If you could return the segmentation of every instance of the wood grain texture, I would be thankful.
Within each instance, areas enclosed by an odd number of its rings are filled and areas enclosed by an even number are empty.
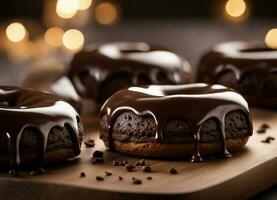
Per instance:
[[[72,199],[89,197],[97,199],[150,199],[157,198],[164,199],[168,198],[185,199],[245,199],[276,183],[277,179],[276,166],[277,168],[277,140],[273,141],[269,144],[260,142],[267,136],[276,136],[277,130],[277,113],[271,111],[259,109],[252,110],[254,121],[254,133],[243,151],[233,154],[232,159],[219,159],[207,160],[202,163],[191,163],[188,161],[180,160],[176,161],[170,160],[146,159],[146,161],[153,169],[153,173],[143,173],[140,166],[133,172],[127,172],[125,168],[121,166],[112,166],[112,160],[127,160],[132,163],[141,158],[124,155],[117,153],[106,152],[102,141],[98,139],[98,132],[96,127],[97,119],[84,119],[85,123],[87,124],[85,138],[92,137],[96,140],[96,146],[93,148],[86,148],[84,144],[81,156],[76,160],[54,167],[48,167],[52,173],[38,176],[30,176],[28,171],[21,173],[23,177],[17,178],[10,178],[5,170],[0,173],[0,197],[7,199]],[[104,157],[106,161],[102,164],[91,165],[91,157],[94,150],[105,150]],[[255,130],[264,122],[268,123],[270,127],[265,134],[257,134]],[[141,186],[132,184],[132,177],[140,178],[143,182]],[[180,174],[174,175],[168,173],[169,167],[175,167]],[[106,180],[99,182],[94,178],[98,175],[104,176]],[[110,171],[114,174],[110,177],[105,176],[105,171]],[[86,172],[86,177],[80,179],[80,172]],[[117,180],[118,176],[122,176],[125,180],[121,181]],[[146,176],[152,176],[154,180],[146,180]]]

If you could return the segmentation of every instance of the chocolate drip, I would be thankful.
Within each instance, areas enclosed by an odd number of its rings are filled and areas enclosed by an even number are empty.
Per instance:
[[[75,100],[75,101],[79,99],[76,93],[81,97],[83,97],[102,103],[111,95],[118,90],[124,87],[131,86],[149,84],[179,84],[190,83],[191,81],[190,71],[191,71],[189,64],[181,57],[163,47],[152,45],[145,43],[125,43],[110,43],[99,45],[95,45],[88,47],[74,56],[71,62],[68,70],[65,75],[59,79],[53,84],[52,89],[54,92],[62,96]],[[71,92],[65,94],[64,87],[68,87]],[[119,78],[114,84],[112,82],[113,78]],[[106,86],[110,84],[110,88]]]
[[[40,149],[39,152],[42,164],[45,158],[48,136],[52,127],[62,127],[69,126],[71,130],[73,143],[76,148],[76,154],[80,154],[80,132],[78,122],[78,115],[72,106],[53,95],[45,93],[14,87],[0,86],[0,107],[1,129],[1,134],[3,134],[7,137],[10,162],[10,166],[15,167],[21,165],[20,152],[20,142],[22,134],[26,128],[34,128],[38,130],[40,134],[39,137],[39,145]]]
[[[254,78],[253,84],[256,86],[255,91],[256,95],[255,100],[255,104],[260,104],[263,97],[262,93],[263,89],[263,85],[267,77],[272,73],[277,73],[277,50],[272,49],[268,48],[263,45],[257,43],[235,42],[228,42],[217,45],[213,48],[206,54],[202,58],[198,69],[197,80],[199,82],[203,82],[212,84],[217,83],[220,76],[226,72],[232,72],[238,84],[240,84],[243,80],[246,75],[252,75]],[[247,100],[248,98],[247,94],[242,94],[246,95]],[[235,88],[238,89],[240,92],[240,88]]]
[[[161,86],[153,85],[142,87],[132,87],[121,90],[108,99],[103,106],[101,110],[101,116],[107,114],[108,130],[108,146],[109,150],[113,151],[113,141],[112,134],[114,122],[120,114],[126,111],[131,111],[140,116],[151,116],[154,118],[156,125],[156,142],[161,143],[166,143],[166,141],[163,137],[163,127],[167,121],[176,117],[185,119],[191,127],[195,146],[194,153],[191,160],[193,162],[202,162],[201,152],[199,151],[200,133],[202,125],[209,119],[214,118],[218,123],[219,134],[221,134],[222,150],[222,155],[225,157],[229,157],[232,155],[226,150],[225,139],[225,118],[226,114],[237,110],[242,112],[248,117],[249,129],[252,130],[252,126],[249,111],[248,105],[242,96],[233,90],[220,85],[209,85],[200,83],[198,84],[191,84],[175,86]]]

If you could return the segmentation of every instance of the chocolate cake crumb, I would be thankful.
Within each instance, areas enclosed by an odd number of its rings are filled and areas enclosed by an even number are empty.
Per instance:
[[[260,126],[260,127],[264,129],[267,129],[271,127],[267,124],[265,123]]]
[[[86,146],[86,147],[90,148],[95,146],[95,141],[93,139],[89,139],[84,142]]]
[[[266,132],[266,129],[259,128],[257,131],[257,133],[261,134]]]
[[[99,159],[97,156],[96,158],[92,158],[92,164],[96,164],[99,163],[97,164],[104,163],[104,159],[99,157]]]
[[[257,133],[263,134],[261,133],[266,133],[266,130],[271,127],[269,125],[264,123],[264,124],[261,125],[257,131]]]
[[[118,176],[118,180],[121,181],[123,180],[123,177],[122,176]]]
[[[111,176],[112,174],[113,173],[109,171],[105,171],[106,176]]]
[[[104,177],[100,176],[96,176],[96,180],[99,181],[104,181]]]
[[[154,179],[150,176],[146,178],[148,179],[146,180],[150,180]]]
[[[80,177],[86,177],[86,176],[85,172],[81,172],[80,175]]]
[[[170,168],[169,171],[170,174],[178,174],[178,171],[174,168]]]
[[[270,142],[276,139],[273,137],[269,137],[271,136],[267,137],[263,140],[260,142],[267,143],[272,143]]]
[[[13,170],[9,170],[9,174],[13,177],[20,177],[19,171],[18,173],[15,169],[11,169]]]
[[[130,164],[127,164],[125,167],[128,172],[133,172],[135,168],[135,166]]]
[[[138,185],[142,184],[142,181],[140,179],[134,178],[133,180],[133,184]]]
[[[150,166],[147,165],[142,167],[142,171],[148,173],[152,171],[152,170]]]
[[[39,168],[30,172],[30,175],[34,176],[37,175],[47,174],[49,172],[47,171],[46,170],[42,168]]]
[[[123,160],[122,163],[123,165],[127,165],[128,163],[128,161],[127,160]]]
[[[135,165],[140,166],[144,166],[145,164],[145,160],[143,159],[141,160],[139,160],[135,162]]]
[[[93,157],[94,158],[103,158],[104,153],[102,151],[96,150],[95,152],[94,150]]]
[[[113,167],[114,166],[119,166],[119,162],[114,160],[112,162]]]

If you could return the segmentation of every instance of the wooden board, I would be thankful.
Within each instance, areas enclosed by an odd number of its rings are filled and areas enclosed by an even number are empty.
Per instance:
[[[95,124],[97,120],[85,120],[86,124],[90,123],[84,137],[93,137],[96,141],[96,145],[93,149],[84,147],[79,159],[57,167],[49,168],[52,173],[38,176],[30,176],[28,172],[23,172],[23,177],[19,178],[13,178],[8,176],[6,172],[1,172],[0,185],[0,196],[6,199],[12,199],[22,197],[22,199],[72,199],[84,197],[98,199],[148,199],[157,198],[164,199],[168,198],[185,199],[245,199],[276,183],[277,183],[277,140],[273,141],[269,144],[260,142],[267,136],[276,136],[277,132],[277,113],[272,111],[257,109],[252,111],[254,119],[254,126],[255,130],[264,122],[268,123],[271,128],[264,134],[257,134],[256,130],[243,151],[233,154],[232,159],[219,159],[207,160],[202,163],[191,163],[187,161],[181,160],[176,161],[152,159],[146,159],[147,164],[151,166],[154,172],[152,173],[143,173],[138,166],[135,172],[127,172],[125,168],[120,166],[112,166],[112,160],[126,160],[133,162],[141,158],[114,153],[104,152],[105,163],[94,165],[91,164],[91,157],[94,150],[101,150],[106,151],[102,141],[98,139],[98,132],[92,124]],[[105,170],[113,172],[113,176],[105,177],[104,181],[96,181],[95,176],[100,175],[105,176]],[[132,177],[140,178],[143,182],[141,186],[132,184]],[[174,167],[179,171],[179,175],[172,175],[167,172],[170,167]],[[80,172],[86,172],[86,177],[80,179]],[[153,180],[145,180],[148,175],[153,176]],[[117,180],[118,176],[122,176],[125,180],[121,181]]]

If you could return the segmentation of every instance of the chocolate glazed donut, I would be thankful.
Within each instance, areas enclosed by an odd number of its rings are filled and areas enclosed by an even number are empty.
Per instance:
[[[257,43],[237,42],[227,42],[215,46],[207,53],[201,59],[198,70],[197,78],[197,82],[214,83],[222,84],[235,89],[243,95],[252,106],[259,106],[277,109],[277,50],[269,48]]]
[[[230,150],[240,149],[246,142],[249,136],[252,135],[252,124],[250,115],[248,105],[242,96],[233,90],[220,85],[194,84],[186,84],[188,85],[168,86],[161,86],[153,85],[142,87],[132,87],[120,90],[108,99],[103,106],[101,110],[101,122],[100,135],[109,149],[132,154],[162,157],[181,157],[192,156],[191,162],[197,162],[202,161],[202,153],[211,155],[220,154],[227,158],[231,156],[226,147],[227,143]],[[214,121],[217,127],[214,132],[209,125]],[[246,123],[234,125],[241,120]],[[239,144],[231,143],[237,139]],[[211,146],[211,149],[205,150],[206,146]],[[178,140],[173,140],[178,133]],[[235,114],[234,120],[231,119],[234,112]],[[176,123],[178,128],[170,128],[170,126],[175,127]],[[214,137],[213,132],[219,134]],[[239,131],[233,132],[237,127]],[[136,129],[137,125],[142,128]],[[153,127],[151,121],[155,122]],[[123,131],[125,125],[128,127]],[[136,142],[133,138],[137,138]],[[124,136],[118,136],[123,134]]]
[[[70,104],[53,95],[45,93],[15,87],[5,86],[0,86],[0,119],[1,123],[0,142],[0,166],[18,167],[24,165],[30,165],[43,164],[61,161],[77,156],[80,152],[80,147],[82,136],[82,128],[78,114]]]
[[[110,43],[99,45],[93,45],[88,47],[74,56],[65,75],[60,78],[53,84],[52,89],[55,93],[68,99],[75,101],[80,101],[81,98],[87,98],[101,104],[110,96],[117,91],[125,87],[149,84],[156,84],[160,85],[169,84],[183,84],[191,82],[191,69],[188,63],[183,58],[161,46],[144,43],[129,43],[120,42],[116,43]]]

